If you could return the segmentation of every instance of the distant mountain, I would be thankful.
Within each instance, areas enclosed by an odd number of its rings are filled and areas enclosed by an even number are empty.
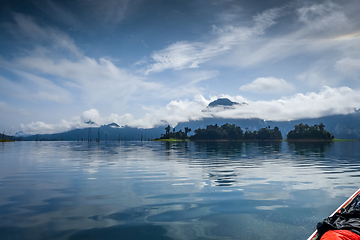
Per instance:
[[[107,125],[103,125],[99,127],[94,127],[92,123],[88,128],[80,129],[76,129],[65,132],[52,134],[38,134],[25,137],[22,137],[23,140],[28,141],[98,141],[100,138],[100,141],[108,140],[109,141],[117,141],[140,140],[149,140],[154,139],[160,136],[165,131],[163,126],[149,129],[143,129],[128,127],[129,126],[121,127],[117,123],[112,123]]]
[[[110,123],[112,124],[108,124],[107,126],[115,128],[119,128],[120,126],[119,125],[115,123]]]
[[[86,123],[85,121],[86,124],[91,124],[92,125],[96,123],[94,122],[89,119]]]
[[[208,104],[207,108],[201,111],[206,112],[214,112],[223,111],[229,109],[233,109],[237,106],[239,106],[247,104],[248,103],[243,102],[243,103],[234,102],[226,98],[220,98]]]
[[[12,136],[16,137],[23,137],[30,136],[30,134],[27,134],[21,131],[17,132],[16,131],[15,135]]]
[[[236,102],[232,102],[232,101],[226,98],[220,98],[216,100],[210,103],[209,103],[208,107],[225,106],[225,107],[236,105],[240,105],[240,104]]]
[[[10,136],[5,134],[1,134],[0,132],[0,139],[5,140],[7,140],[14,141],[19,139],[13,136]]]
[[[241,127],[245,132],[247,128],[252,131],[258,130],[261,128],[270,126],[272,128],[278,126],[284,138],[289,131],[293,130],[295,125],[302,123],[312,125],[318,124],[322,122],[327,130],[335,136],[335,138],[344,139],[355,139],[360,140],[360,112],[355,112],[355,113],[343,115],[335,115],[318,118],[304,119],[288,121],[267,121],[260,119],[236,119],[214,118],[205,118],[201,120],[179,123],[175,128],[177,131],[186,127],[193,129],[188,135],[192,135],[197,128],[206,128],[207,125],[212,125],[217,124],[220,126],[226,123],[233,124]],[[53,140],[76,141],[97,141],[100,137],[100,141],[107,140],[111,141],[136,140],[146,140],[158,138],[165,133],[166,124],[149,129],[143,129],[128,127],[121,127],[115,123],[96,127],[92,124],[89,125],[90,127],[82,129],[77,129],[61,133],[51,134],[41,134],[21,137],[24,140]]]
[[[193,130],[189,134],[193,134],[195,129],[199,128],[206,128],[207,125],[212,125],[216,124],[221,125],[226,124],[224,123],[234,124],[241,127],[244,131],[248,129],[252,131],[257,130],[261,128],[270,126],[272,128],[276,126],[280,129],[285,140],[286,138],[286,134],[290,131],[294,129],[294,126],[300,124],[300,123],[312,125],[318,124],[322,122],[325,126],[326,131],[327,130],[335,136],[335,138],[344,139],[353,139],[360,140],[360,112],[355,112],[355,113],[343,115],[335,115],[317,118],[311,118],[288,121],[266,121],[262,119],[252,118],[254,119],[236,119],[214,118],[205,118],[201,120],[182,123],[179,123],[175,129],[182,129],[187,126]]]

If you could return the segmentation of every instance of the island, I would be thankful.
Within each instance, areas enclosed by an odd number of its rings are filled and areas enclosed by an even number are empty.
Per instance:
[[[251,131],[247,129],[245,132],[238,126],[234,124],[229,124],[227,123],[219,127],[217,124],[213,125],[207,125],[206,129],[199,128],[195,130],[195,135],[190,136],[190,140],[239,140],[254,141],[283,140],[281,132],[278,127],[274,127],[274,129],[271,129],[270,126],[266,128],[262,128],[258,131]]]
[[[294,125],[294,130],[290,131],[287,135],[287,140],[290,141],[331,141],[334,139],[334,135],[331,134],[331,133],[324,129],[325,125],[322,123],[318,124],[320,125],[315,124],[314,126],[309,126],[308,124],[304,124],[300,123],[299,125]]]
[[[180,130],[176,132],[175,128],[172,128],[171,128],[169,124],[166,128],[165,126],[165,134],[161,134],[161,137],[159,138],[154,139],[154,141],[188,141],[189,139],[190,138],[186,135],[190,132],[191,132],[191,129],[187,127],[184,128],[184,132],[181,130]],[[172,131],[170,130],[172,129]]]
[[[17,139],[16,138],[12,136],[6,135],[3,133],[4,134],[0,134],[0,142],[13,142]]]
[[[217,124],[213,125],[207,125],[206,129],[199,128],[194,131],[195,134],[189,137],[187,135],[192,129],[185,127],[184,131],[180,130],[176,132],[174,127],[170,132],[171,128],[169,125],[165,128],[166,133],[161,135],[161,137],[153,140],[158,141],[185,141],[189,140],[196,141],[235,141],[239,140],[246,141],[281,141],[283,138],[281,132],[278,127],[270,128],[270,126],[266,128],[262,128],[258,131],[251,131],[247,128],[245,132],[240,127],[233,124],[229,124],[227,123],[219,127]]]

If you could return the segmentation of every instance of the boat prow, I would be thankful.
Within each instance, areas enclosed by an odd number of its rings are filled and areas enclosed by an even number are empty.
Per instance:
[[[354,203],[355,205],[354,201],[358,201],[360,199],[356,197],[359,195],[360,195],[360,188],[350,197],[341,205],[329,216],[329,218],[333,217],[335,214],[340,213],[346,210],[348,207],[353,205]],[[319,240],[319,234],[317,229],[307,240]]]

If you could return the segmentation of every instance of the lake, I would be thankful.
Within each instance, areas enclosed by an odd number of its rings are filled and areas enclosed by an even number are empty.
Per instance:
[[[360,187],[360,142],[308,143],[264,142],[100,142],[17,142],[0,144],[0,239],[37,239],[148,239],[306,239],[315,229],[317,223],[330,214],[355,191]]]

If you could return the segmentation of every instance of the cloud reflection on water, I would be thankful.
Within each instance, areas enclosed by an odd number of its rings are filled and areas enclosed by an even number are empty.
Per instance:
[[[252,220],[255,226],[273,226],[267,236],[274,236],[281,233],[281,228],[293,229],[297,225],[307,231],[297,231],[300,237],[312,232],[315,223],[328,214],[358,187],[359,167],[357,160],[360,150],[358,142],[313,143],[305,144],[279,142],[275,143],[267,142],[198,142],[165,143],[157,142],[112,142],[96,144],[92,143],[58,142],[49,143],[41,142],[20,142],[0,148],[2,167],[0,171],[0,185],[2,192],[0,199],[0,233],[11,236],[17,232],[21,233],[38,229],[42,232],[50,231],[49,236],[53,239],[80,239],[102,233],[109,234],[137,234],[137,229],[151,232],[152,236],[162,239],[170,238],[191,239],[198,237],[231,239],[235,238],[248,239],[255,234],[249,224]],[[236,228],[226,233],[222,230],[229,225]],[[229,223],[233,218],[238,220],[235,224]],[[239,219],[248,219],[242,225]]]

